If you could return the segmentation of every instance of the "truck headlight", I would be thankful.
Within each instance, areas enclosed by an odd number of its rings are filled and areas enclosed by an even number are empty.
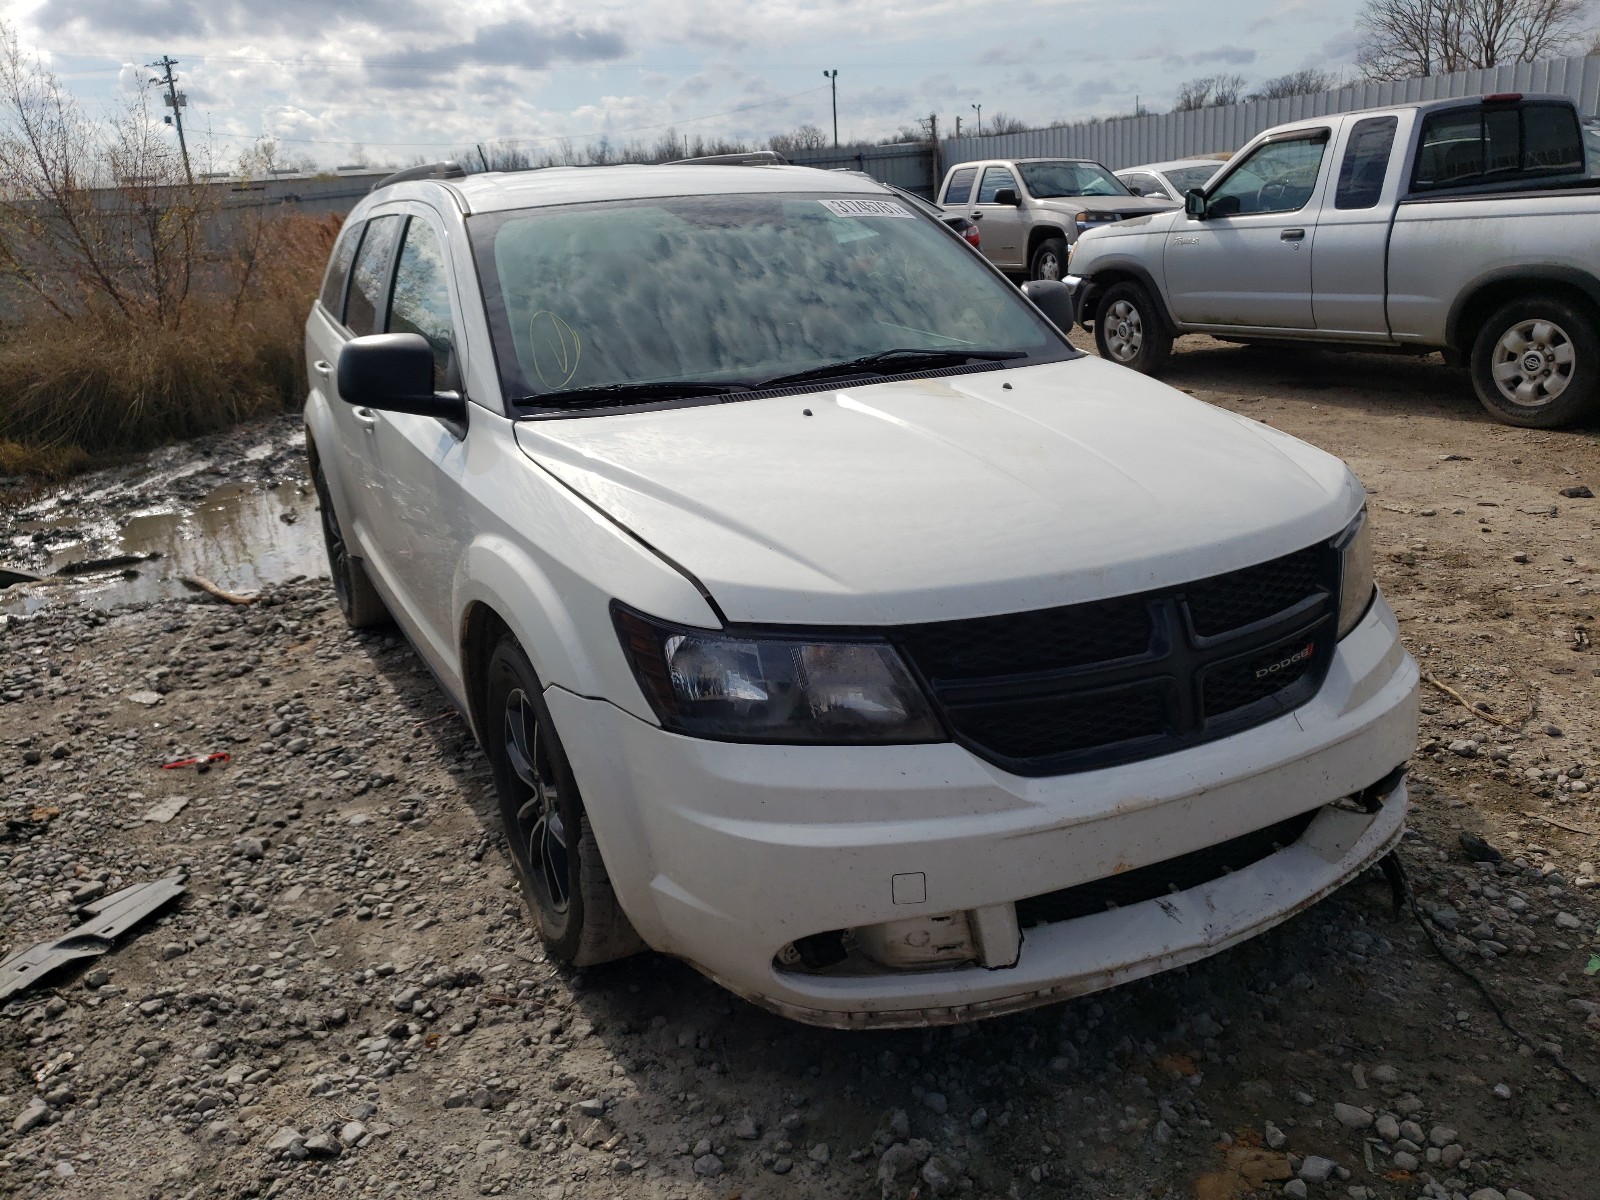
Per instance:
[[[613,616],[624,651],[645,694],[664,728],[693,736],[732,741],[828,744],[921,743],[947,740],[922,691],[892,646],[869,638],[827,640],[803,636],[741,635],[669,625],[614,603]]]
[[[1338,637],[1343,638],[1360,623],[1370,606],[1375,593],[1374,558],[1370,524],[1365,507],[1341,536],[1339,543],[1341,569]]]
[[[1122,218],[1118,214],[1087,211],[1080,211],[1075,216],[1075,225],[1080,233],[1090,228],[1118,221]]]

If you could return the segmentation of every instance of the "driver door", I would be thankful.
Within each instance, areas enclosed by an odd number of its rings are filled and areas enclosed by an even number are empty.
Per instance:
[[[1314,329],[1312,298],[1312,259],[1317,203],[1326,170],[1329,129],[1300,130],[1261,144],[1207,192],[1207,218],[1178,221],[1170,228],[1163,256],[1170,308],[1177,322],[1191,326],[1261,329]]]
[[[1008,189],[1020,199],[1020,186],[1012,169],[1001,164],[985,167],[975,195],[972,218],[980,221],[983,253],[997,266],[1006,269],[1023,269],[1026,265],[1023,260],[1026,242],[1022,208],[1016,203],[996,204],[996,195]]]

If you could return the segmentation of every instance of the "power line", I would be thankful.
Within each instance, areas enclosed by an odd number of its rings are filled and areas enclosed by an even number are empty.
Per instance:
[[[548,144],[606,136],[617,136],[659,130],[718,118],[778,104],[826,90],[825,85],[715,113],[676,119],[655,124],[619,130],[603,130],[585,133],[551,135],[539,137],[504,137],[492,139],[498,142],[520,145]],[[347,145],[358,143],[369,146],[390,147],[452,148],[462,145],[466,137],[440,142],[408,140],[402,141],[373,141],[360,137],[332,139],[305,138],[274,134],[264,134],[278,141],[300,144]],[[219,133],[214,136],[238,139],[252,139],[259,135]]]

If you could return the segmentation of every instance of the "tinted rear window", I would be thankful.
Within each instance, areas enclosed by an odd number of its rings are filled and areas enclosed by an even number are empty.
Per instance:
[[[948,205],[965,204],[970,200],[972,189],[976,176],[976,168],[963,168],[954,172],[948,184],[943,202]]]
[[[1574,111],[1566,105],[1529,104],[1510,107],[1500,106],[1452,110],[1431,115],[1425,119],[1412,182],[1417,191],[1498,183],[1517,187],[1522,180],[1542,179],[1553,175],[1586,173],[1586,164],[1581,130]]]

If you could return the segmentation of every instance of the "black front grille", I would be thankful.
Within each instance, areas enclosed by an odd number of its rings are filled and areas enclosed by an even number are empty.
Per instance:
[[[934,623],[899,629],[892,636],[925,683],[956,738],[975,752],[1017,774],[1044,775],[1097,768],[1167,753],[1249,728],[1302,703],[1319,687],[1334,650],[1338,557],[1330,544],[1320,544],[1278,559],[1185,585],[1117,599],[1011,615]]]
[[[1179,857],[1017,902],[1017,918],[1024,927],[1070,920],[1147,901],[1209,883],[1229,873],[1250,866],[1300,838],[1319,810],[1314,810],[1265,828]]]
[[[1202,637],[1216,636],[1250,623],[1268,618],[1302,600],[1321,586],[1326,554],[1325,547],[1317,546],[1268,562],[1194,583],[1185,589],[1194,632]]]

